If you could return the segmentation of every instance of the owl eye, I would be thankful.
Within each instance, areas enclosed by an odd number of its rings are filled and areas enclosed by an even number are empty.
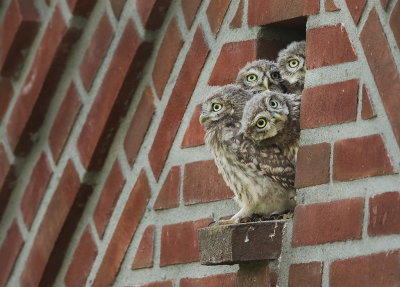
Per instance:
[[[251,82],[257,80],[257,75],[253,74],[247,76],[247,81]]]
[[[274,79],[278,79],[280,76],[278,72],[275,72],[271,74],[271,78]]]
[[[220,104],[215,103],[215,104],[212,105],[213,111],[217,112],[218,111],[222,109],[222,105]]]
[[[256,124],[258,128],[262,128],[266,126],[266,122],[267,123],[265,118],[261,118],[259,119],[258,119]]]
[[[269,105],[273,108],[274,108],[278,107],[278,103],[274,100],[270,100]]]
[[[289,66],[293,68],[299,65],[299,61],[297,60],[290,60],[289,62]]]

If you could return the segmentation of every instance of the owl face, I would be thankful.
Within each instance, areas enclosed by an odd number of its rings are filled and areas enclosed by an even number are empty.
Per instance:
[[[240,123],[244,107],[246,102],[252,98],[252,94],[246,91],[241,88],[234,85],[226,85],[213,93],[204,100],[202,107],[202,112],[199,119],[200,123],[204,125],[205,130],[207,130],[211,127],[222,122],[229,124]]]
[[[239,72],[236,80],[236,84],[240,87],[253,93],[258,93],[267,90],[283,92],[282,79],[280,74],[279,69],[276,63],[266,60],[259,60],[249,63],[243,68]]]
[[[288,45],[286,49],[282,50],[279,54],[277,61],[282,78],[290,84],[294,84],[298,83],[304,85],[305,73],[306,73],[305,52],[305,41],[300,42],[294,42]]]
[[[255,96],[247,103],[244,109],[241,124],[242,130],[247,138],[249,138],[255,141],[260,141],[269,138],[273,138],[283,130],[287,124],[289,113],[290,111],[284,94],[270,91],[266,91]]]

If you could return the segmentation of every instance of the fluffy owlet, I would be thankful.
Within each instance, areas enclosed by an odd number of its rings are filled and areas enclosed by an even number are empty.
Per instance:
[[[241,123],[241,128],[246,138],[250,140],[260,148],[266,148],[272,146],[277,146],[295,167],[300,137],[300,111],[301,95],[291,94],[285,94],[269,91],[255,95],[245,106]]]
[[[266,60],[259,60],[249,63],[243,68],[239,72],[236,80],[236,84],[240,87],[253,93],[257,93],[261,92],[265,90],[270,90],[282,92],[284,91],[284,87],[282,85],[282,79],[277,64],[274,62]]]
[[[305,40],[300,42],[293,42],[284,49],[280,51],[278,57],[277,61],[279,68],[280,73],[283,80],[283,84],[287,89],[287,93],[297,94],[301,94],[304,88],[304,84],[306,71],[306,66],[305,59],[306,61],[305,48],[306,44]]]
[[[240,211],[229,220],[216,222],[216,225],[242,222],[240,220],[256,214],[268,217],[273,214],[280,214],[295,207],[295,203],[291,198],[295,196],[294,181],[294,167],[278,148],[272,146],[264,149],[259,148],[251,141],[245,138],[240,129],[242,114],[246,102],[252,98],[252,94],[234,85],[228,85],[221,88],[206,98],[202,106],[200,120],[206,131],[205,142],[213,155],[217,166],[225,181],[235,194],[235,199],[241,207]]]

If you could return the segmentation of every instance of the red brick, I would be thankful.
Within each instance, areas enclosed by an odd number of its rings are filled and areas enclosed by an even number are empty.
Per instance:
[[[116,159],[112,168],[109,174],[105,183],[98,202],[95,210],[93,216],[94,221],[99,237],[103,238],[104,233],[107,226],[111,217],[118,200],[126,181],[122,173],[118,159]]]
[[[3,118],[6,112],[7,112],[8,106],[14,93],[13,90],[12,86],[9,80],[5,78],[1,78],[3,79],[0,79],[0,95],[1,93],[0,102],[0,125],[1,123]]]
[[[202,0],[181,0],[181,4],[185,20],[187,28],[190,29],[194,20],[196,14],[199,7],[202,2]]]
[[[248,264],[240,264],[238,272],[237,271],[235,286],[258,287],[270,287],[270,277],[268,264],[264,262],[256,262]]]
[[[295,213],[293,225],[292,247],[296,247],[321,244],[329,242],[344,241],[351,239],[361,239],[362,235],[362,228],[364,212],[364,198],[359,197],[328,202],[303,205],[298,205],[295,209]]]
[[[272,23],[295,18],[319,13],[320,5],[320,0],[292,0],[289,6],[285,1],[277,0],[249,0],[248,7],[248,26],[259,26]]]
[[[3,287],[6,285],[8,279],[11,274],[15,262],[24,243],[24,241],[20,232],[16,219],[14,219],[11,226],[8,230],[4,240],[0,248],[0,286]]]
[[[154,232],[155,226],[151,225],[146,228],[146,229],[143,234],[141,241],[139,245],[131,268],[132,270],[137,269],[139,269],[149,267],[153,267],[153,260],[154,238]]]
[[[172,280],[167,280],[169,281],[158,282],[154,282],[142,285],[126,286],[127,287],[174,287],[174,281]]]
[[[387,192],[382,194],[372,196],[369,200],[369,208],[368,231],[368,236],[375,236],[391,234],[400,233],[400,220],[398,220],[400,217],[400,192]]]
[[[226,287],[235,287],[236,275],[235,273],[230,273],[228,274],[222,274],[204,277],[198,278],[181,278],[179,286],[182,287],[207,287],[211,286]]]
[[[142,23],[145,28],[151,30],[156,30],[160,28],[164,20],[164,18],[168,10],[172,0],[136,0],[136,7]]]
[[[198,239],[197,230],[200,228],[206,227],[212,219],[210,218],[206,218],[195,221],[190,221],[169,225],[162,226],[161,241],[160,267],[169,265],[199,261]]]
[[[152,51],[152,44],[144,41],[143,43],[134,27],[132,20],[128,20],[127,24],[104,77],[98,93],[85,122],[76,144],[82,162],[85,168],[89,170],[100,170],[104,162],[121,120],[126,113],[138,84],[140,79],[139,75]]]
[[[325,0],[325,11],[327,12],[331,12],[335,11],[340,10],[335,2],[335,0]]]
[[[79,176],[71,159],[69,160],[60,180],[58,186],[51,199],[37,233],[35,238],[28,258],[25,264],[24,270],[20,278],[20,284],[22,287],[27,286],[38,286],[58,237],[69,214],[80,187],[80,181]]]
[[[357,138],[346,139],[335,142],[334,146],[333,167],[333,181],[348,181],[368,177],[392,174],[395,172],[392,162],[388,154],[384,140],[380,134],[371,135]]]
[[[220,200],[234,197],[234,194],[226,184],[222,177],[218,172],[218,169],[213,160],[209,160],[207,161],[202,161],[189,163],[185,165],[183,184],[183,200],[185,205]]]
[[[330,182],[330,168],[331,146],[329,143],[322,143],[300,147],[298,153],[296,167],[296,171],[295,184],[296,188],[301,188],[323,184]]]
[[[360,40],[372,73],[389,120],[391,124],[394,134],[399,145],[400,145],[400,119],[398,111],[400,110],[400,76],[395,63],[389,46],[376,11],[374,7],[371,11],[360,35]]]
[[[85,18],[89,16],[98,0],[66,0],[66,1],[71,12],[74,15],[85,17]]]
[[[29,230],[46,188],[52,174],[52,170],[50,166],[47,158],[45,152],[42,153],[35,166],[33,169],[29,182],[25,190],[20,206],[25,224]]]
[[[191,119],[188,127],[186,131],[183,139],[181,144],[181,148],[185,148],[198,146],[204,144],[205,131],[203,127],[199,122],[199,118],[201,113],[201,105],[197,105]]]
[[[357,79],[353,79],[347,81],[307,88],[303,91],[300,122],[301,129],[307,129],[330,125],[356,121],[357,115],[358,81]]]
[[[149,199],[151,191],[146,174],[144,170],[142,170],[134,187],[133,188],[122,213],[103,259],[93,283],[92,286],[96,287],[99,286],[111,286],[113,283],[118,273],[126,251],[139,223]]]
[[[85,230],[75,251],[66,275],[64,279],[65,286],[69,287],[71,286],[75,287],[84,286],[89,275],[93,264],[98,254],[98,250],[95,242],[93,238],[91,229],[89,224]]]
[[[335,26],[328,26],[310,29],[307,30],[306,49],[307,65],[307,69],[312,69],[354,61],[358,59],[356,52],[350,40],[346,29],[344,25],[340,23]]]
[[[164,37],[159,50],[156,60],[152,75],[155,90],[157,95],[160,100],[162,96],[169,78],[184,42],[182,38],[175,18],[173,18]]]
[[[208,85],[215,86],[213,85],[223,86],[223,85],[235,83],[238,72],[249,62],[259,59],[276,60],[279,51],[287,46],[288,41],[274,40],[253,39],[240,42],[231,42],[223,45],[221,51],[209,80]],[[235,62],[231,60],[235,58]]]
[[[381,0],[381,4],[382,6],[386,11],[387,6],[389,2],[389,0]]]
[[[311,263],[306,263],[294,264],[290,265],[289,278],[289,282],[288,287],[322,287],[322,278],[323,266],[322,262],[309,262]]]
[[[334,287],[350,286],[354,287],[375,286],[400,286],[400,257],[399,250],[384,252],[370,255],[335,261],[331,263],[330,267],[329,282],[329,286]]]
[[[346,2],[352,17],[355,24],[356,25],[358,25],[360,19],[362,14],[367,0],[346,0]]]
[[[229,25],[230,28],[241,28],[242,26],[243,21],[244,5],[243,0],[241,0],[238,7],[236,12],[232,20]]]
[[[397,43],[397,46],[400,47],[400,17],[397,16],[400,15],[400,3],[398,2],[397,2],[392,12],[392,14],[389,23],[394,36]]]
[[[114,32],[110,22],[106,11],[105,11],[91,39],[88,47],[86,51],[80,67],[80,74],[82,81],[83,85],[87,91],[89,90],[96,73],[109,46],[114,35]]]
[[[180,178],[180,166],[175,166],[171,168],[171,169],[164,182],[153,207],[154,210],[167,209],[177,207],[179,206],[179,200]]]
[[[206,12],[209,24],[212,32],[213,32],[214,36],[216,36],[218,32],[230,3],[230,0],[211,0]]]
[[[364,120],[376,117],[376,113],[375,112],[368,92],[365,84],[363,84],[362,93],[362,103],[361,118]]]
[[[12,165],[9,161],[3,144],[0,141],[0,221],[6,208],[17,178],[16,177],[14,165]]]
[[[169,100],[149,154],[149,161],[156,180],[158,180],[161,173],[178,129],[185,112],[187,105],[196,86],[198,78],[200,74],[209,52],[209,50],[202,33],[201,27],[199,26],[194,36],[192,44],[187,54],[184,62]]]
[[[126,135],[124,142],[124,147],[127,159],[132,168],[134,164],[147,131],[150,124],[155,111],[154,100],[152,92],[150,86],[147,86],[138,105]]]
[[[23,62],[24,57],[22,52],[30,47],[37,33],[40,20],[40,16],[35,7],[33,0],[13,0],[9,5],[8,9],[4,17],[0,30],[0,51],[3,51],[0,55],[0,65],[1,75],[5,77],[15,76],[18,72],[18,66]]]
[[[49,144],[52,154],[55,163],[57,163],[71,131],[74,124],[77,116],[81,108],[82,104],[75,86],[74,82],[72,81],[63,101],[58,111],[52,127],[49,134]]]

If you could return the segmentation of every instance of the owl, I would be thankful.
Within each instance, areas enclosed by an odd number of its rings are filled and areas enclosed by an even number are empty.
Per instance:
[[[243,68],[239,72],[236,80],[236,84],[240,87],[253,93],[257,93],[261,92],[265,90],[270,90],[282,92],[284,91],[284,87],[282,83],[282,79],[277,64],[274,62],[266,60],[256,60],[255,62],[249,63]]]
[[[244,109],[241,124],[241,130],[246,138],[252,141],[259,148],[275,146],[281,150],[286,158],[295,166],[296,165],[297,155],[300,137],[300,113],[301,95],[297,94],[286,94],[270,91],[266,91],[256,95],[248,101]]]
[[[279,52],[277,61],[279,68],[280,73],[283,80],[283,84],[286,88],[288,93],[297,94],[301,94],[304,88],[304,84],[306,71],[306,66],[305,59],[306,61],[305,49],[306,43],[304,40],[299,42],[293,42],[284,49]]]
[[[227,184],[234,192],[236,201],[241,207],[240,211],[229,220],[216,221],[214,225],[238,223],[248,220],[254,213],[267,218],[274,214],[280,214],[295,207],[295,203],[291,198],[295,197],[294,180],[294,167],[278,148],[274,146],[259,148],[250,140],[246,139],[241,131],[241,121],[245,104],[252,98],[253,94],[237,86],[227,85],[214,92],[204,100],[199,121],[205,127],[205,143],[210,150],[220,173]]]

